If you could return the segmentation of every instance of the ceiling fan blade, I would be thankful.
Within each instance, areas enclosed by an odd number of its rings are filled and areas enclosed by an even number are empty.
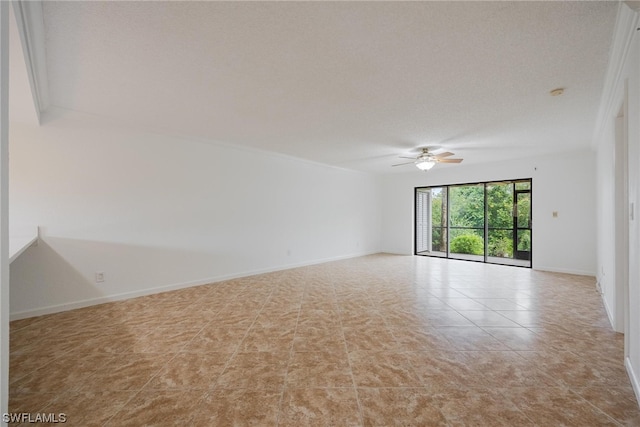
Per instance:
[[[399,158],[408,159],[416,160],[416,157],[410,157],[402,156],[398,156]]]
[[[448,152],[443,152],[445,153],[435,154],[432,156],[436,158],[441,158],[448,157],[454,155],[454,153]]]
[[[392,167],[404,165],[413,164],[416,162],[405,162],[407,163],[396,164],[392,165]]]
[[[436,159],[437,162],[442,163],[460,163],[464,160],[462,159]]]

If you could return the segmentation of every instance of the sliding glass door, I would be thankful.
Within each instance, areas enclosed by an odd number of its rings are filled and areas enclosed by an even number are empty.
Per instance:
[[[531,267],[531,179],[416,188],[416,224],[415,253],[419,255],[435,256],[466,260]]]

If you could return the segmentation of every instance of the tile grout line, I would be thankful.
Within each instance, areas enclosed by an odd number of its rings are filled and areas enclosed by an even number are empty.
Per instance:
[[[568,391],[576,396],[581,400],[597,410],[597,411],[601,413],[611,420],[616,424],[621,427],[624,427],[622,423],[621,423],[606,412],[605,411],[601,409],[590,401],[586,399],[573,390],[573,387],[567,387]]]
[[[155,378],[157,377],[164,367],[168,366],[169,363],[175,359],[180,351],[178,351],[161,367],[158,370],[149,380],[126,401],[115,411],[113,415],[106,420],[103,426],[108,426],[111,421],[117,416],[119,412],[137,396],[141,393],[144,388]],[[196,332],[189,342],[184,344],[181,349],[182,350],[194,340],[196,336],[210,324],[215,319],[212,319],[202,326],[198,332]]]
[[[364,414],[361,401],[358,390],[358,386],[355,379],[351,357],[344,332],[344,326],[342,320],[342,309],[338,304],[338,308],[340,311],[340,315],[338,316],[340,323],[340,328],[343,342],[344,346],[347,356],[347,360],[349,367],[350,375],[352,380],[353,388],[355,395],[359,413],[360,423],[364,427]],[[335,286],[336,285],[332,284],[332,289],[335,296],[336,293]]]
[[[276,417],[276,426],[280,426],[280,416],[283,410],[282,406],[284,402],[284,396],[287,389],[287,377],[290,364],[293,356],[295,339],[297,332],[302,306],[304,299],[304,295],[306,291],[306,280],[305,283],[302,294],[298,308],[298,313],[296,317],[296,323],[292,340],[290,345],[289,354],[287,365],[285,369],[285,373],[283,381],[282,389],[278,405],[278,409]]]
[[[218,379],[225,373],[231,361],[240,351],[241,344],[245,340],[260,314],[263,310],[267,302],[271,297],[273,290],[271,290],[269,294],[265,300],[260,309],[253,319],[251,323],[247,328],[242,338],[239,342],[234,352],[230,355],[225,364],[218,377]],[[217,383],[207,390],[205,394],[209,394],[212,390],[213,391],[217,389]]]
[[[137,396],[138,396],[151,381],[158,376],[162,369],[168,365],[171,361],[175,359],[180,351],[178,351],[161,367],[158,370],[139,390],[135,391],[132,395],[102,426],[108,426],[111,421]],[[201,327],[197,334],[196,332],[189,342],[182,346],[181,350],[191,343],[199,333],[215,320],[220,310],[225,308],[232,303],[229,301],[224,304],[222,308],[216,312],[216,316]],[[224,368],[220,375],[222,375],[228,364],[235,354],[234,352],[229,358],[226,363]],[[203,396],[209,393],[212,389],[207,389],[203,392]],[[245,338],[249,330],[251,326],[250,325],[245,334]]]

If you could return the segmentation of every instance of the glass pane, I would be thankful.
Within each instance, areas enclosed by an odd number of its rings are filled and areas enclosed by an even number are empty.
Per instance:
[[[441,252],[446,253],[447,247],[446,249],[447,239],[447,229],[442,227],[432,227],[432,252]]]
[[[447,238],[447,230],[446,226],[447,222],[447,192],[445,187],[436,187],[431,189],[432,198],[431,203],[432,208],[431,213],[431,250],[433,255],[446,256],[448,239]]]
[[[529,190],[531,189],[531,185],[530,181],[519,181],[521,182],[516,182],[515,185],[516,190]]]
[[[531,248],[531,230],[518,230],[517,248],[518,251],[530,252]]]
[[[449,219],[450,223],[449,250],[451,256],[459,259],[484,260],[484,225],[485,219],[484,210],[484,184],[472,185],[454,186],[449,188],[450,206]]]
[[[484,248],[483,229],[467,229],[451,228],[450,253],[452,257],[476,260],[484,260]]]
[[[451,211],[449,216],[451,227],[461,227],[484,228],[484,185],[475,185],[453,186],[449,188],[450,206]]]
[[[446,193],[443,188],[431,188],[432,200],[432,224],[435,228],[435,226],[442,226],[446,224]]]
[[[497,183],[487,185],[487,219],[489,228],[513,228],[513,185],[510,183]]]
[[[489,230],[488,235],[488,256],[492,257],[513,258],[513,230]]]
[[[522,228],[530,228],[530,212],[531,200],[530,193],[517,193],[517,227]]]

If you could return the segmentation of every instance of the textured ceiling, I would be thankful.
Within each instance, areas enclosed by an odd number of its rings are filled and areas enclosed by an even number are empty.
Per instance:
[[[439,145],[472,163],[589,147],[599,104],[618,4],[612,2],[53,2],[43,3],[50,99],[53,106],[100,115],[159,131],[274,151],[332,165],[377,172],[406,171],[411,169],[389,167],[402,155],[421,145]],[[567,89],[562,97],[550,97],[549,91],[559,86]]]

